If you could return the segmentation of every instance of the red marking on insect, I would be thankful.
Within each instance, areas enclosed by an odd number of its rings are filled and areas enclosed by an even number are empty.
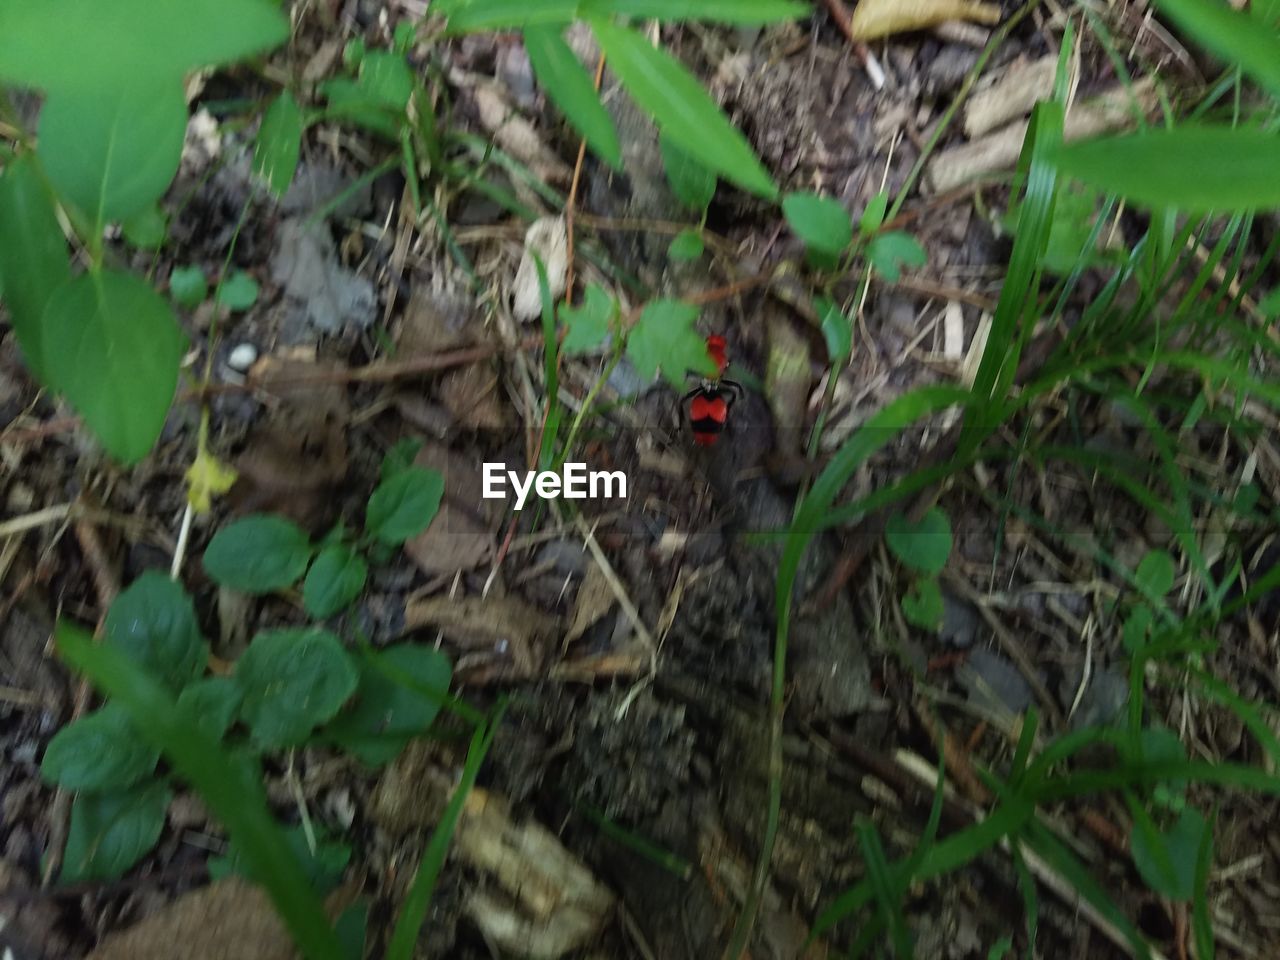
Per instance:
[[[707,338],[707,351],[716,367],[716,376],[702,379],[698,386],[684,396],[683,401],[689,403],[688,414],[695,443],[707,447],[714,445],[726,428],[729,414],[733,404],[742,392],[742,385],[723,376],[728,364],[725,338],[718,335],[712,335]]]

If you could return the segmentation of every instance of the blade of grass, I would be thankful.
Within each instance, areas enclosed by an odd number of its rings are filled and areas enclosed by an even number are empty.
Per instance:
[[[1199,43],[1228,62],[1237,64],[1251,75],[1275,97],[1280,97],[1280,36],[1259,24],[1257,17],[1233,10],[1210,0],[1156,0],[1157,7]]]
[[[198,791],[204,803],[224,825],[252,875],[262,883],[299,949],[310,960],[344,960],[344,952],[317,897],[278,825],[272,819],[260,781],[181,711],[163,687],[113,647],[94,643],[86,632],[64,621],[56,629],[56,647],[66,661],[127,710],[138,734],[164,753],[176,772]]]
[[[475,730],[471,740],[461,777],[438,824],[433,832],[425,850],[387,948],[386,960],[413,960],[419,934],[429,908],[435,884],[443,865],[462,810],[498,728],[506,705],[502,700],[490,719]]]
[[[900,892],[890,876],[890,871],[879,836],[874,824],[861,816],[855,826],[873,893],[878,905],[881,918],[889,929],[896,957],[908,960],[913,956],[911,940],[907,930],[900,902]]]

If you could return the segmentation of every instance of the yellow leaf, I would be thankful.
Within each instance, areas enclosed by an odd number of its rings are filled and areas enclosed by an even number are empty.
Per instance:
[[[850,21],[850,30],[855,39],[866,41],[883,37],[893,34],[928,28],[950,20],[972,20],[987,24],[999,23],[1001,10],[998,4],[968,0],[861,0]]]
[[[238,477],[234,469],[224,464],[202,447],[185,475],[188,486],[188,499],[195,513],[204,513],[210,509],[212,497],[227,492]]]

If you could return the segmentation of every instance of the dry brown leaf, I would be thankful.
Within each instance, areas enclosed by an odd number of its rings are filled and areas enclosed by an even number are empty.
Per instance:
[[[405,609],[405,631],[426,627],[438,628],[462,648],[491,654],[494,661],[504,661],[514,668],[515,675],[523,677],[533,676],[536,666],[544,661],[547,642],[560,633],[561,626],[558,620],[532,607],[518,598],[489,595],[460,598],[438,597],[410,602]]]
[[[433,290],[424,279],[415,283],[402,321],[397,343],[399,357],[405,359],[439,353],[472,345],[478,340],[479,324],[474,323],[475,313],[473,304],[468,300]]]
[[[808,396],[811,383],[810,354],[808,342],[794,328],[789,317],[780,311],[770,311],[766,321],[768,334],[768,357],[766,375],[766,395],[774,419],[777,451],[782,457],[796,457],[801,449]]]
[[[186,960],[296,960],[298,955],[291,939],[267,895],[260,888],[235,877],[229,877],[183,895],[152,916],[121,932],[109,935],[85,960],[172,960],[178,954]],[[333,918],[352,902],[351,892],[339,890],[328,899],[326,909]]]
[[[494,548],[493,533],[468,512],[455,506],[447,499],[442,501],[439,511],[427,529],[404,543],[405,551],[422,572],[430,576],[474,569],[492,556]]]
[[[513,109],[504,97],[502,89],[497,84],[482,82],[475,86],[474,95],[481,123],[490,131],[500,147],[530,168],[547,182],[552,184],[567,183],[573,172],[543,141],[533,126]]]
[[[855,39],[866,41],[900,33],[929,28],[950,20],[970,20],[988,24],[998,23],[1002,14],[998,4],[971,0],[861,0],[850,21],[851,33]]]
[[[499,379],[494,367],[490,363],[478,362],[450,371],[443,376],[438,387],[440,399],[455,421],[467,429],[500,432],[506,429],[509,421],[507,409],[498,390]]]
[[[574,619],[564,641],[567,645],[582,636],[585,632],[611,610],[617,600],[616,596],[599,564],[591,562],[577,593]]]

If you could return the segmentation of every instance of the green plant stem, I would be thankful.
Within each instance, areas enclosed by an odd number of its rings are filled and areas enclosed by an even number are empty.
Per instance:
[[[626,341],[619,337],[604,368],[584,399],[580,408],[575,416],[560,455],[556,459],[554,469],[558,471],[563,465],[573,448],[574,442],[595,400],[621,359]]]

